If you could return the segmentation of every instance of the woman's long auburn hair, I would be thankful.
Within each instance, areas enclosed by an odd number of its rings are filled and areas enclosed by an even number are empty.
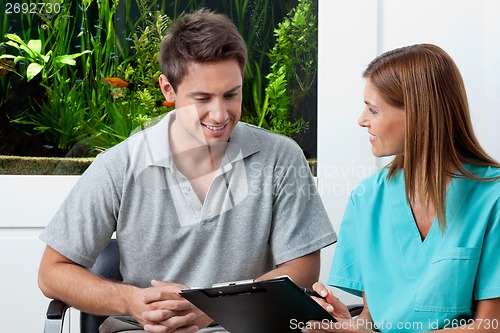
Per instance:
[[[446,202],[447,176],[453,177],[456,171],[465,177],[480,181],[491,181],[491,178],[481,178],[469,172],[464,168],[464,163],[476,165],[500,167],[499,163],[489,156],[481,147],[474,133],[470,116],[466,92],[462,77],[456,64],[444,50],[432,44],[418,44],[389,51],[374,59],[363,73],[363,77],[371,81],[389,104],[404,109],[406,114],[405,142],[404,155],[397,156],[389,166],[388,180],[400,170],[404,170],[405,189],[408,202],[414,202],[418,199],[425,208],[430,204],[435,208],[439,223],[442,230],[446,229]]]

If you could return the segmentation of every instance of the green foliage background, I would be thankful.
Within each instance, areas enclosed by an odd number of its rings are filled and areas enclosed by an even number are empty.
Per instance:
[[[306,130],[308,124],[302,118],[293,116],[293,109],[304,100],[315,83],[317,71],[317,0],[282,1],[260,0],[237,0],[217,1],[217,5],[204,1],[166,1],[158,2],[147,0],[45,0],[46,4],[59,4],[62,11],[49,13],[45,10],[34,14],[25,13],[9,14],[2,8],[0,56],[0,70],[10,71],[0,78],[0,105],[7,102],[22,82],[28,80],[43,87],[45,93],[26,97],[29,106],[13,112],[7,110],[8,121],[22,127],[24,135],[43,138],[44,145],[64,156],[78,142],[89,148],[85,154],[95,155],[125,139],[137,128],[143,126],[150,120],[171,109],[158,104],[164,99],[157,85],[160,73],[157,56],[160,41],[171,20],[182,12],[207,7],[227,13],[236,23],[248,44],[250,60],[245,72],[243,116],[242,120],[288,136],[293,136]],[[104,79],[112,77],[121,78],[130,85],[126,87],[113,86]],[[16,34],[19,41],[12,41],[7,34]],[[5,60],[15,60],[14,67]],[[34,49],[40,57],[31,53]],[[1,150],[0,154],[10,154]]]

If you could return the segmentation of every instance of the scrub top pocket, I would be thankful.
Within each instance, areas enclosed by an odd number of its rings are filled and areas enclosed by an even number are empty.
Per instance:
[[[473,299],[473,291],[481,253],[481,248],[453,248],[446,250],[434,259],[423,274],[416,293],[415,308],[416,311],[438,312],[458,312],[470,310]]]

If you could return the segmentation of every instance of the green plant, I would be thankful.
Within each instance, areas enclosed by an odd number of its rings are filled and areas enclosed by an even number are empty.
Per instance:
[[[163,15],[159,12],[149,12],[149,7],[139,2],[141,13],[147,13],[143,18],[145,26],[139,28],[131,35],[133,55],[122,61],[115,69],[113,75],[116,79],[120,78],[129,86],[125,87],[116,87],[111,84],[105,86],[108,102],[103,110],[106,115],[106,121],[102,123],[99,132],[88,141],[92,149],[100,151],[112,146],[128,137],[132,131],[140,127],[153,118],[172,109],[161,105],[164,98],[158,86],[158,79],[161,73],[159,65],[157,60],[161,38],[168,27],[171,21],[167,15]],[[112,100],[109,98],[111,92]]]
[[[12,34],[7,34],[5,37],[9,40],[5,44],[15,48],[20,52],[20,55],[14,56],[16,55],[5,54],[1,55],[0,59],[12,59],[15,64],[22,62],[29,64],[26,69],[25,73],[21,74],[16,71],[14,72],[20,76],[25,76],[28,82],[40,73],[42,77],[42,81],[46,82],[59,72],[63,66],[68,65],[74,66],[76,63],[75,59],[86,53],[90,53],[89,49],[80,53],[60,55],[54,55],[52,50],[51,50],[44,54],[42,48],[42,41],[39,39],[33,39],[25,43],[19,36]]]
[[[268,55],[271,63],[271,72],[265,78],[269,80],[263,92],[259,91],[263,85],[261,75],[259,71],[250,83],[252,87],[252,94],[253,110],[246,108],[245,121],[251,122],[275,132],[290,136],[303,132],[308,128],[308,124],[301,118],[293,119],[292,114],[292,108],[299,103],[309,91],[316,79],[317,69],[316,53],[317,47],[317,19],[313,0],[299,0],[298,4],[283,20],[274,31],[276,39],[274,46]]]
[[[285,8],[290,1],[286,0],[279,1],[261,0],[255,0],[251,1],[247,0],[232,0],[228,1],[223,1],[224,12],[228,13],[237,26],[239,31],[247,43],[249,61],[245,71],[245,76],[251,78],[258,76],[262,70],[267,71],[267,52],[272,46],[273,31],[276,25],[282,18],[279,14],[287,12]]]
[[[34,136],[43,135],[46,148],[52,146],[60,148],[62,153],[80,140],[89,135],[90,130],[88,125],[92,122],[85,119],[88,108],[85,97],[82,81],[73,79],[78,76],[82,66],[78,58],[82,58],[91,53],[89,50],[72,53],[74,43],[75,31],[75,7],[71,1],[64,1],[52,0],[59,3],[61,11],[57,13],[39,12],[35,14],[21,14],[21,29],[19,35],[11,34],[6,34],[6,46],[13,50],[17,50],[19,55],[15,56],[7,54],[1,57],[8,59],[13,59],[16,63],[16,73],[30,83],[38,84],[42,89],[38,94],[26,96],[30,106],[22,110],[9,119],[13,123],[25,125],[22,135]],[[23,94],[22,86],[15,82],[9,86],[12,96]],[[37,37],[31,38],[34,33],[38,33]],[[22,39],[32,38],[27,42]]]
[[[81,83],[70,86],[67,82],[56,83],[51,86],[45,86],[47,94],[47,101],[43,103],[34,102],[33,107],[35,112],[30,113],[19,118],[13,121],[22,124],[33,125],[35,130],[43,134],[47,140],[57,146],[58,149],[68,150],[77,142],[86,140],[90,131],[91,133],[91,123],[87,119],[89,109],[85,102]]]
[[[53,15],[40,14],[20,16],[15,27],[7,25],[17,18],[7,18],[0,26],[7,42],[0,47],[1,60],[17,61],[16,73],[45,89],[44,95],[29,99],[31,106],[28,113],[19,113],[13,121],[26,127],[22,130],[32,135],[42,134],[48,144],[67,151],[76,142],[83,142],[95,153],[112,146],[128,137],[133,130],[170,109],[161,105],[164,98],[157,85],[160,69],[157,60],[159,43],[171,19],[183,11],[190,11],[207,5],[205,0],[157,2],[146,0],[83,0],[76,2],[65,0],[49,0],[61,4],[61,12]],[[300,117],[293,119],[293,110],[310,88],[316,74],[315,51],[317,46],[315,32],[316,23],[312,8],[315,0],[301,0],[274,32],[276,39],[274,48],[268,52],[273,43],[268,41],[280,15],[276,10],[283,12],[292,0],[281,0],[277,3],[269,0],[226,0],[220,5],[235,22],[248,43],[249,61],[245,71],[243,120],[289,136],[304,130],[308,126]],[[15,74],[1,79],[2,89],[9,90],[13,88]],[[139,8],[137,16],[131,16],[135,6]],[[119,86],[112,83],[122,80]],[[271,65],[269,74],[267,62]]]
[[[292,103],[302,99],[307,93],[315,82],[317,74],[317,58],[318,40],[317,35],[318,31],[317,24],[317,2],[312,0],[299,0],[298,4],[278,27],[275,32],[277,41],[270,54],[271,61],[275,64],[281,64],[273,66],[283,66],[288,80],[290,81],[289,87],[291,94]]]
[[[158,86],[158,81],[161,71],[158,60],[159,47],[162,37],[170,24],[172,19],[158,11],[157,11],[145,17],[145,28],[140,28],[132,35],[133,45],[131,48],[134,52],[133,58],[120,64],[117,69],[118,76],[123,77],[125,81],[133,83],[133,90],[131,93],[131,97],[139,102],[140,105],[149,110],[153,117],[165,112],[165,109],[156,105],[165,98]]]
[[[5,60],[0,60],[0,106],[8,95],[9,90],[10,86],[10,83],[7,76],[10,71],[11,71],[12,63],[10,63]],[[4,8],[2,8],[3,12],[2,20],[0,22],[1,31],[5,33],[8,31],[8,16]],[[3,43],[0,43],[0,52],[4,50],[8,46]]]

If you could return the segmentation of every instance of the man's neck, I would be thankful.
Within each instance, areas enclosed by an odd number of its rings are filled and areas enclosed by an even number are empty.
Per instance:
[[[214,146],[204,145],[177,153],[173,153],[172,157],[175,165],[189,180],[194,179],[205,175],[214,172],[219,169],[227,144],[219,145]]]
[[[227,142],[210,144],[204,144],[188,136],[183,135],[182,131],[177,131],[175,126],[171,126],[169,133],[170,150],[171,150],[173,161],[177,168],[190,180],[198,178],[215,172],[219,168],[227,147]]]
[[[221,164],[227,146],[227,142],[222,144],[210,145],[202,145],[175,153],[172,150],[172,159],[177,168],[189,181],[200,201],[204,203],[211,184]]]

